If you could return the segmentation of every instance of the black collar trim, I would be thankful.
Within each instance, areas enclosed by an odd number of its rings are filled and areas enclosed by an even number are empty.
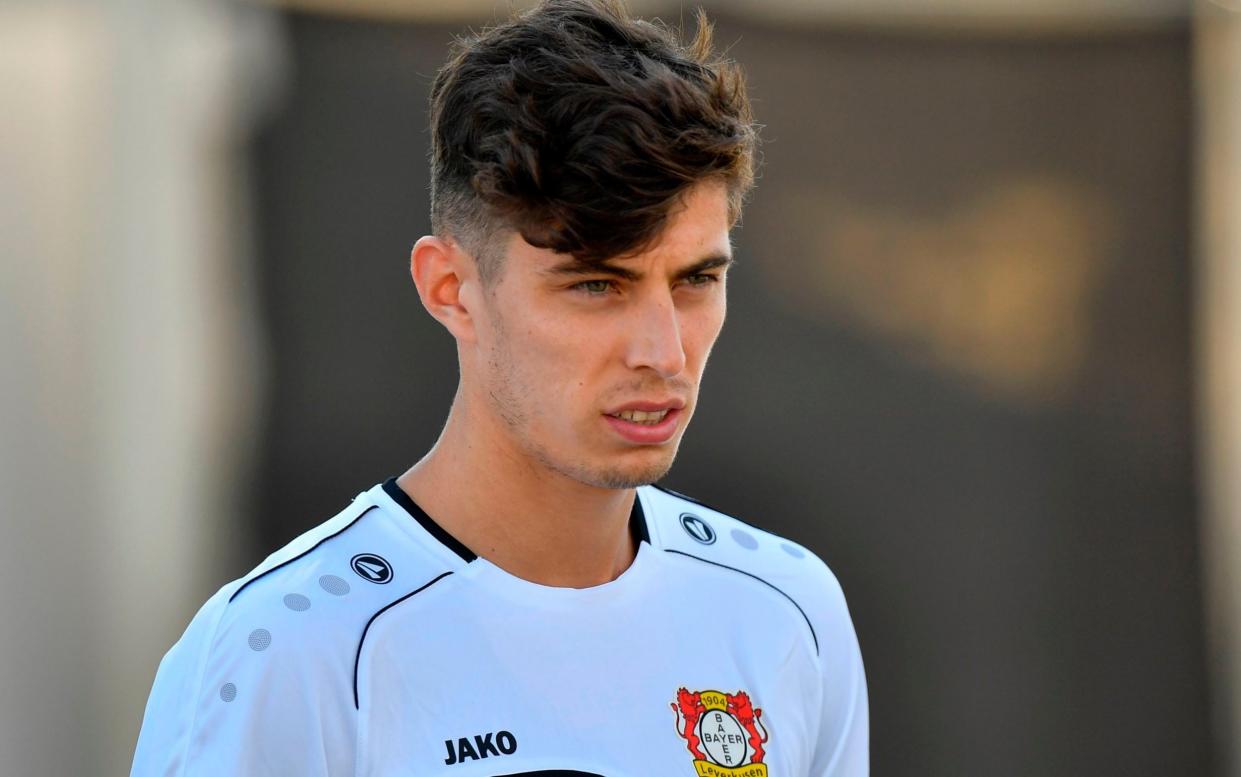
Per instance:
[[[415,503],[412,499],[397,483],[394,476],[383,483],[382,487],[385,492],[429,533],[437,540],[468,563],[476,559],[477,555],[435,522],[426,512]]]
[[[395,477],[391,477],[381,485],[383,490],[402,508],[436,539],[468,563],[476,559],[477,555],[439,525],[420,507],[412,499],[397,483]],[[633,507],[630,518],[630,530],[637,541],[652,544],[640,496],[635,491]]]
[[[630,520],[630,527],[634,537],[639,542],[645,542],[652,545],[647,523],[641,501],[640,495],[635,491],[633,508],[632,508]]]

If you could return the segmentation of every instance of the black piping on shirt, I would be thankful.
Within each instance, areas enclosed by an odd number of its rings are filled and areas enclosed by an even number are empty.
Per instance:
[[[478,556],[439,525],[419,506],[412,499],[397,483],[395,477],[391,477],[381,485],[383,490],[401,507],[438,541],[467,562],[473,562]]]
[[[229,598],[230,603],[251,584],[273,572],[309,554],[329,540],[338,536],[350,528],[365,515],[372,510],[377,509],[377,506],[373,505],[360,513],[339,530],[321,539],[307,550],[268,569],[244,582]]]
[[[454,573],[450,570],[442,573],[416,589],[391,602],[373,614],[364,628],[358,643],[355,659],[353,678],[353,689],[355,709],[359,709],[358,677],[361,654],[364,642],[371,626],[378,617],[391,608],[409,599],[450,575]]]
[[[783,596],[794,605],[802,616],[810,630],[817,655],[819,651],[819,646],[816,633],[810,620],[800,605],[790,596],[782,590],[766,580],[746,571],[713,561],[678,550],[670,548],[664,548],[667,552],[685,556],[707,564],[736,572],[763,583]]]
[[[690,502],[714,511],[723,513],[725,512],[696,498],[661,485],[657,484],[651,484],[654,488],[667,494]]]

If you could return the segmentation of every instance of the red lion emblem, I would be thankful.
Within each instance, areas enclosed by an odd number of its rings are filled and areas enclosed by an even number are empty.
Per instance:
[[[763,764],[765,754],[764,745],[770,737],[762,721],[762,709],[754,707],[747,693],[739,690],[736,694],[728,694],[712,691],[691,692],[683,687],[677,690],[676,702],[669,705],[676,716],[675,727],[677,734],[686,740],[688,749],[696,761],[714,762],[703,750],[698,732],[699,721],[708,709],[708,703],[713,705],[711,709],[722,710],[734,719],[746,733],[750,752],[749,764]],[[703,695],[708,696],[708,702],[704,702]]]
[[[698,747],[699,741],[696,731],[698,721],[705,709],[700,699],[700,693],[691,693],[683,687],[677,691],[677,702],[670,705],[679,720],[684,720],[683,731],[678,727],[677,734],[687,740],[688,748],[695,759],[704,760],[705,756]]]
[[[750,762],[759,763],[763,762],[764,750],[762,746],[768,739],[768,733],[761,723],[762,709],[752,707],[748,694],[741,690],[737,694],[728,696],[728,711],[734,715],[750,735],[748,741],[755,754]]]

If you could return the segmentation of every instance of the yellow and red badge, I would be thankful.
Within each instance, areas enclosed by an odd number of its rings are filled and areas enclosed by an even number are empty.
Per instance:
[[[675,726],[678,735],[686,740],[698,777],[768,777],[767,766],[763,761],[765,753],[763,745],[768,741],[768,734],[761,721],[762,710],[752,706],[749,696],[742,690],[733,695],[711,690],[692,692],[683,687],[678,690],[676,700],[671,706],[676,716]]]

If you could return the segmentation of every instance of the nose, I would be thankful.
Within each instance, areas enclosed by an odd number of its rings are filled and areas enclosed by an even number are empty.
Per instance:
[[[632,369],[652,369],[662,377],[669,378],[681,373],[685,369],[686,359],[681,333],[681,325],[677,309],[669,293],[652,295],[642,303],[631,324],[629,335],[628,366]]]

